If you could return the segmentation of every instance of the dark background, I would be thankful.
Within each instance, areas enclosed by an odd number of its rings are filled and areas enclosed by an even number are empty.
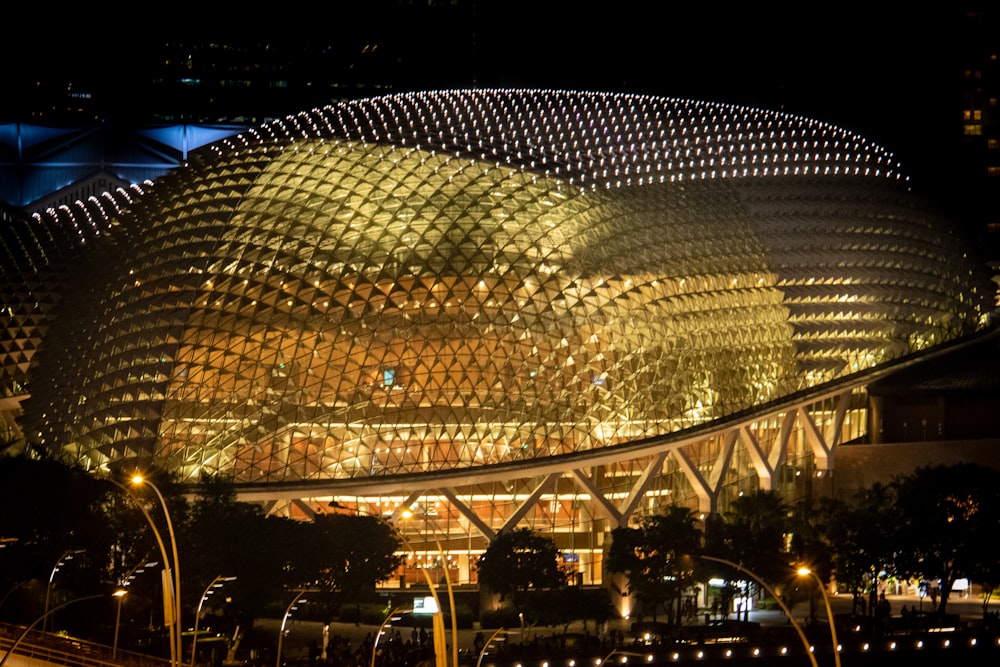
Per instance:
[[[462,87],[530,87],[642,93],[716,101],[790,112],[842,126],[890,149],[919,188],[951,208],[960,207],[967,176],[962,158],[961,73],[970,54],[984,39],[970,34],[963,16],[971,2],[922,2],[715,3],[626,1],[594,3],[559,0],[370,0],[366,2],[197,3],[186,1],[170,3],[97,4],[59,8],[41,4],[8,8],[0,71],[0,121],[25,120],[52,95],[70,88],[87,94],[89,110],[102,119],[146,119],[211,121],[245,115],[255,119],[289,114],[340,99],[407,90]],[[218,90],[208,108],[176,83],[188,51],[197,71],[199,43],[225,44],[230,65],[248,77],[279,69],[285,73],[286,89]]]

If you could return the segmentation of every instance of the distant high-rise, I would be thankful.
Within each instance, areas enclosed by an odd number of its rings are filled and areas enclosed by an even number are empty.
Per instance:
[[[984,8],[967,10],[963,15],[962,38],[955,44],[960,66],[961,131],[963,148],[960,157],[964,164],[961,189],[965,209],[972,218],[971,222],[983,231],[982,246],[986,257],[995,267],[1000,268],[1000,101],[1000,26],[995,5],[987,2]]]

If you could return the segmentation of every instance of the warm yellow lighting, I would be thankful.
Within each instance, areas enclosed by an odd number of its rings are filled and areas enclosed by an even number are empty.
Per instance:
[[[840,655],[839,652],[840,646],[838,642],[837,637],[834,617],[829,598],[827,594],[823,583],[818,576],[807,567],[800,567],[797,571],[798,576],[811,576],[815,581],[823,597],[829,624],[836,667],[841,667]]]

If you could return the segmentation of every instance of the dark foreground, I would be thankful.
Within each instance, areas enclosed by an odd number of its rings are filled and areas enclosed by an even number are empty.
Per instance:
[[[471,642],[468,636],[459,641],[459,661],[463,667],[605,667],[652,665],[786,665],[790,667],[813,667],[813,657],[816,667],[914,667],[921,665],[953,665],[957,667],[1000,666],[1000,629],[992,625],[962,623],[926,628],[888,627],[871,628],[838,618],[838,652],[835,659],[828,623],[817,623],[803,628],[806,643],[791,625],[727,624],[685,626],[683,633],[658,634],[634,629],[601,633],[567,632],[553,628],[551,632],[481,631]],[[407,628],[389,629],[376,646],[375,667],[433,667],[432,643]],[[367,667],[371,664],[374,635],[370,630],[350,641],[335,639],[326,658],[313,654],[284,655],[283,663],[297,667]],[[263,655],[256,665],[243,664],[237,667],[267,667],[274,664],[274,656]]]

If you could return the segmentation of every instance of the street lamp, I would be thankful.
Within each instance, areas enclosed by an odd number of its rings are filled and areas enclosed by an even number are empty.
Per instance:
[[[485,654],[492,642],[496,639],[499,634],[506,632],[505,627],[500,627],[494,632],[484,644],[477,657],[476,667],[480,667]]]
[[[25,581],[21,581],[17,583],[10,589],[4,594],[3,598],[0,598],[0,606],[2,606],[9,596],[19,589],[23,587],[27,586],[31,583],[30,579]]]
[[[306,604],[307,600],[301,597],[307,592],[304,590],[298,593],[285,610],[280,627],[277,649],[276,667],[281,667],[281,659],[283,638],[285,633],[286,622],[291,613],[298,608],[294,606],[300,602]]]
[[[395,615],[402,611],[404,607],[397,607],[386,617],[380,626],[378,632],[375,636],[373,643],[371,661],[371,667],[375,667],[375,664],[379,640],[387,625],[393,620],[397,620],[400,618]]]
[[[145,571],[145,568],[150,568],[159,564],[153,561],[142,562],[134,567],[125,576],[120,579],[120,586],[112,595],[117,598],[117,606],[112,659],[116,659],[119,635],[121,610],[124,598],[127,594],[127,588],[136,575]]]
[[[45,605],[44,609],[45,615],[43,616],[42,631],[45,632],[47,627],[50,598],[52,586],[56,572],[76,555],[84,553],[82,549],[68,550],[63,553],[52,568],[46,590]]]
[[[171,579],[171,560],[166,549],[162,536],[147,508],[141,503],[136,504],[146,519],[154,535],[164,562],[164,569],[162,573],[162,584],[164,611],[164,623],[170,629],[170,667],[179,667],[181,657],[179,651],[181,644],[181,633],[179,621],[179,614],[180,604],[174,592],[175,588],[179,589],[179,572],[174,580]],[[173,549],[175,569],[176,572],[176,544],[166,504],[162,502],[162,498],[157,488],[153,487],[161,501],[167,520]],[[106,480],[125,492],[128,496],[135,497],[131,490],[109,476]],[[133,484],[146,483],[152,487],[154,485],[137,475],[132,478]],[[177,624],[172,622],[174,618],[178,618]]]
[[[447,643],[444,634],[443,608],[438,595],[437,588],[426,568],[420,568],[437,607],[437,611],[433,615],[434,630],[433,634],[435,661],[436,667],[447,667]],[[458,667],[458,640],[457,617],[451,580],[445,567],[445,579],[451,613],[452,659],[453,667]],[[400,539],[408,551],[412,552],[416,558],[416,551],[401,531],[396,530],[396,534]],[[413,517],[412,509],[404,508],[400,514],[402,519],[407,520]],[[334,499],[329,502],[329,506],[338,509],[344,509],[343,505]],[[444,553],[439,541],[435,535],[435,542],[444,563]],[[375,516],[363,513],[359,510],[355,510],[356,515],[367,516]]]
[[[829,598],[826,592],[824,584],[819,578],[817,574],[806,567],[802,567],[797,570],[797,574],[801,576],[811,576],[815,581],[822,594],[824,601],[830,629],[836,667],[841,666],[839,645],[836,632],[834,617]]]
[[[756,581],[774,598],[788,618],[801,640],[811,663],[812,667],[818,667],[817,661],[810,644],[802,628],[797,622],[791,612],[781,599],[762,578],[750,571],[740,564],[720,558],[703,555],[697,557],[706,560],[721,563],[729,566],[748,575]]]
[[[444,640],[443,609],[438,596],[436,588],[426,568],[421,568],[431,593],[439,610],[434,617],[436,631],[434,635],[436,667],[447,667],[446,646]],[[457,619],[453,590],[443,550],[437,536],[436,524],[432,521],[434,525],[434,540],[442,561],[451,614],[452,662],[452,667],[458,667],[458,642]],[[410,543],[400,531],[399,537],[416,558],[416,552]],[[411,510],[407,509],[401,514],[404,519],[412,518],[413,514]],[[442,638],[440,644],[438,637]]]
[[[115,660],[117,656],[117,652],[119,636],[121,611],[123,599],[127,595],[127,591],[123,588],[115,591],[112,595],[117,598],[117,606],[115,628],[113,644],[112,660]]]
[[[622,656],[622,662],[626,662],[629,657],[641,657],[643,654],[637,652],[625,650],[620,648],[614,648],[603,658],[597,660],[595,664],[599,667],[603,666],[614,656],[618,655]]]
[[[209,595],[213,593],[215,588],[221,588],[225,582],[233,581],[238,578],[234,576],[217,576],[205,590],[201,597],[196,611],[193,636],[192,641],[191,667],[195,667],[196,652],[196,648],[198,636],[198,629],[200,616],[204,602],[206,601]]]
[[[164,552],[165,566],[163,572],[163,583],[165,599],[165,621],[173,630],[172,645],[173,663],[175,667],[180,664],[182,654],[181,629],[180,576],[177,544],[172,522],[165,499],[156,485],[137,473],[131,479],[133,486],[148,485],[154,492],[162,508],[166,520],[171,546],[172,560],[168,560]],[[166,604],[168,590],[173,604]],[[172,563],[173,577],[171,581],[171,568]]]

